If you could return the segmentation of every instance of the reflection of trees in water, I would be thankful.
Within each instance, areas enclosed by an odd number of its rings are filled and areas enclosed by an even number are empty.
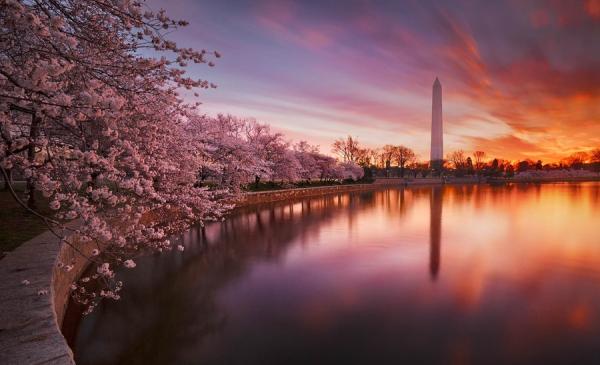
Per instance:
[[[467,203],[473,204],[476,209],[485,206],[493,206],[497,203],[503,203],[509,200],[516,200],[513,202],[518,203],[518,199],[534,199],[539,200],[543,189],[554,184],[532,183],[497,185],[450,185],[444,186],[444,199],[452,202],[452,205],[463,205]],[[580,198],[582,193],[588,191],[592,193],[600,187],[598,184],[589,186],[579,183],[572,184],[561,184],[561,188],[557,191],[563,191],[573,198]]]
[[[183,254],[177,252],[140,258],[136,270],[120,272],[127,285],[119,302],[104,302],[94,313],[81,324],[76,342],[75,351],[78,364],[126,363],[131,364],[194,362],[196,353],[185,353],[198,348],[204,339],[223,328],[227,320],[225,313],[220,312],[216,297],[218,291],[243,274],[254,260],[275,261],[281,259],[292,242],[309,242],[311,235],[317,234],[320,226],[344,213],[350,222],[360,212],[364,212],[377,206],[377,201],[385,197],[385,191],[350,193],[304,200],[296,203],[276,204],[253,208],[247,208],[229,217],[226,221],[207,225],[204,229],[196,227],[185,233],[180,239],[187,247]],[[397,191],[386,198],[385,207],[396,206],[396,211],[405,211],[403,193]]]
[[[595,184],[590,187],[590,202],[593,206],[600,207],[600,184]]]

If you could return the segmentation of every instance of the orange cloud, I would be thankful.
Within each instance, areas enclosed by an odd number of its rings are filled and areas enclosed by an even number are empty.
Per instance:
[[[479,137],[470,137],[470,143],[473,147],[473,150],[483,150],[491,157],[499,157],[514,160],[539,157],[547,155],[548,151],[539,146],[514,136],[510,135],[497,138],[490,139]]]
[[[595,19],[600,19],[600,0],[586,0],[584,7],[587,14],[591,17]]]
[[[582,330],[586,329],[590,326],[591,318],[591,310],[589,305],[583,304],[579,304],[569,309],[567,316],[567,322],[569,325],[571,327],[578,330]]]

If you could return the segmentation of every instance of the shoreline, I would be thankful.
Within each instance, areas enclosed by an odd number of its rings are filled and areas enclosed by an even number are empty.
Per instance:
[[[396,178],[376,178],[373,183],[359,184],[352,184],[329,186],[271,190],[256,192],[247,192],[242,199],[236,206],[234,210],[244,207],[267,203],[311,197],[322,196],[329,194],[371,190],[392,187],[413,187],[447,185],[451,186],[470,185],[483,185],[494,186],[512,184],[568,183],[595,182],[600,180],[600,175],[593,177],[547,178],[529,179],[499,178],[488,179],[462,178],[443,179],[437,178],[420,178],[416,179]]]

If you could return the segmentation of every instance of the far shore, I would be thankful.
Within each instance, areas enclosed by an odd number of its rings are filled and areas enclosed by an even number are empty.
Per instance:
[[[260,204],[278,202],[333,194],[375,189],[379,189],[389,187],[400,187],[438,186],[447,185],[455,186],[464,185],[500,185],[511,184],[568,183],[600,181],[600,175],[599,176],[559,178],[553,177],[533,179],[493,178],[482,178],[480,179],[471,177],[463,178],[412,178],[375,178],[373,182],[310,187],[268,190],[244,193],[242,200],[238,202],[236,208],[243,208]]]
[[[377,178],[373,184],[382,185],[406,185],[406,186],[439,184],[440,185],[459,185],[482,184],[494,185],[498,184],[517,183],[550,183],[563,182],[567,183],[572,182],[587,182],[600,181],[600,175],[596,176],[576,177],[548,177],[530,178],[526,179],[522,178],[478,178],[474,177],[456,178],[448,178],[444,179],[438,178],[418,178],[414,179],[408,178]]]

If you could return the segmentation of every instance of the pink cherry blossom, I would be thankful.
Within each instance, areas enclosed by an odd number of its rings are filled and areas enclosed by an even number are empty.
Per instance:
[[[134,261],[130,259],[124,261],[124,266],[127,268],[132,268],[136,267],[136,265]]]

